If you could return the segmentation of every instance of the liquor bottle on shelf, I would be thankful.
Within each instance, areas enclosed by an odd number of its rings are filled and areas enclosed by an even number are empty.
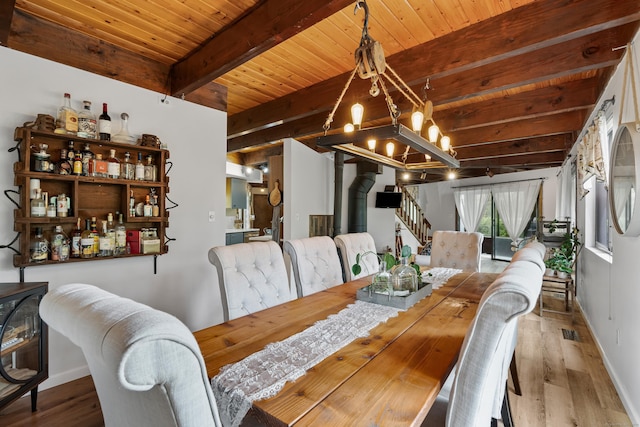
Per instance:
[[[109,178],[113,178],[116,179],[120,178],[120,162],[115,153],[115,149],[109,149],[109,158],[107,159],[108,163],[108,170],[107,174]]]
[[[44,238],[41,227],[35,227],[34,233],[34,237],[31,241],[30,248],[30,262],[37,263],[47,261],[49,249],[49,245],[48,241]]]
[[[55,165],[54,172],[61,175],[72,175],[72,165],[69,161],[68,156],[68,150],[64,148],[60,150],[60,157],[59,161]]]
[[[78,129],[77,136],[81,137],[86,138],[96,139],[97,135],[97,121],[95,115],[91,111],[91,102],[84,100],[83,103],[83,109],[80,110],[78,114]]]
[[[106,221],[102,221],[102,231],[99,237],[99,256],[103,257],[112,256],[113,254],[113,248],[111,245],[111,239],[109,235]]]
[[[57,213],[57,201],[56,197],[52,196],[49,200],[48,207],[47,205],[46,212],[46,217],[51,218],[55,218]]]
[[[126,254],[126,230],[125,226],[123,222],[123,215],[119,212],[119,218],[118,223],[115,227],[115,240],[114,255],[118,256]]]
[[[130,191],[129,204],[129,213],[130,217],[134,217],[136,216],[135,201],[133,190]]]
[[[149,181],[156,181],[157,173],[157,169],[155,165],[153,163],[153,156],[149,154],[146,158],[147,162],[144,166],[144,180]]]
[[[148,194],[145,197],[145,203],[143,209],[143,216],[146,217],[151,217],[153,212],[153,209],[150,203],[150,198]]]
[[[79,258],[81,255],[81,242],[82,234],[81,223],[81,219],[79,216],[77,220],[76,227],[72,233],[71,244],[71,251],[70,256],[73,258]]]
[[[99,251],[100,247],[99,242],[100,235],[97,229],[97,222],[96,217],[92,217],[91,220],[91,235],[93,239],[93,250],[94,256],[99,256]]]
[[[110,244],[112,252],[115,251],[115,243],[116,245],[115,238],[116,240],[115,231],[115,224],[113,219],[113,215],[112,213],[108,213],[107,220],[107,236],[108,236],[110,240]]]
[[[102,158],[102,153],[97,153],[93,162],[94,166],[93,167],[93,176],[98,177],[107,177],[108,173],[108,162]]]
[[[90,144],[86,143],[81,153],[82,155],[82,176],[91,176],[92,172],[93,160],[95,156],[94,155],[90,148]]]
[[[99,129],[99,139],[105,141],[110,141],[111,137],[112,128],[111,123],[111,119],[108,113],[107,103],[103,103],[103,111],[99,118],[99,123],[98,121]]]
[[[159,209],[158,200],[158,196],[157,194],[153,194],[152,203],[152,216],[157,217],[159,216]]]
[[[36,197],[31,200],[31,208],[30,212],[32,217],[46,217],[46,205],[44,200],[42,196],[42,191],[39,187],[36,190]]]
[[[135,179],[135,165],[131,162],[130,153],[125,151],[124,159],[121,165],[121,169],[120,178],[131,180]]]
[[[67,196],[63,193],[57,196],[57,216],[60,217],[67,217],[68,215],[68,200]]]
[[[82,164],[82,155],[80,151],[79,150],[74,153],[73,168],[73,175],[80,176],[81,176],[83,171]]]
[[[144,180],[145,178],[145,167],[143,163],[142,162],[142,153],[138,151],[138,155],[137,162],[135,166],[135,180]]]
[[[71,106],[70,94],[65,92],[62,106],[58,110],[57,116],[55,133],[75,135],[78,130],[78,114]]]
[[[69,258],[69,242],[67,237],[63,230],[61,225],[57,225],[54,229],[51,240],[51,260],[56,261],[67,261]]]
[[[86,218],[85,223],[85,230],[81,232],[80,249],[80,257],[85,259],[88,258],[92,258],[95,256],[94,251],[94,240],[93,235],[91,229],[91,220]]]

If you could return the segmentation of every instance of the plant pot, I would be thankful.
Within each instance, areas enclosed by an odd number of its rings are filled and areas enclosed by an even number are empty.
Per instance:
[[[561,279],[566,279],[569,275],[570,274],[562,271],[557,271],[557,277]]]
[[[554,269],[550,268],[546,268],[544,275],[549,276],[554,276],[555,274],[555,273]]]

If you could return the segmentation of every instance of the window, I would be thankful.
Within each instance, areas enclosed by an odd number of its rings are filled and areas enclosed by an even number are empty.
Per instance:
[[[594,193],[595,191],[595,210],[594,214],[595,224],[595,247],[606,252],[611,252],[611,224],[609,218],[609,204],[608,187],[607,182],[595,180]],[[604,160],[607,179],[609,176],[609,152],[613,137],[613,117],[610,112],[601,131],[601,148]]]

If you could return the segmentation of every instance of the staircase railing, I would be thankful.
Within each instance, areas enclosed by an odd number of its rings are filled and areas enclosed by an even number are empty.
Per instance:
[[[403,187],[402,189],[401,187],[402,197],[401,207],[396,209],[396,216],[404,223],[407,228],[422,245],[426,244],[428,240],[428,232],[431,227],[431,225],[425,216],[423,211],[418,203],[408,191]]]

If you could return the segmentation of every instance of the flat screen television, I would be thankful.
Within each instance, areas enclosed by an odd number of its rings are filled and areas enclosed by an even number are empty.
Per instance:
[[[402,193],[398,192],[377,192],[376,197],[375,208],[400,208],[402,200]]]

